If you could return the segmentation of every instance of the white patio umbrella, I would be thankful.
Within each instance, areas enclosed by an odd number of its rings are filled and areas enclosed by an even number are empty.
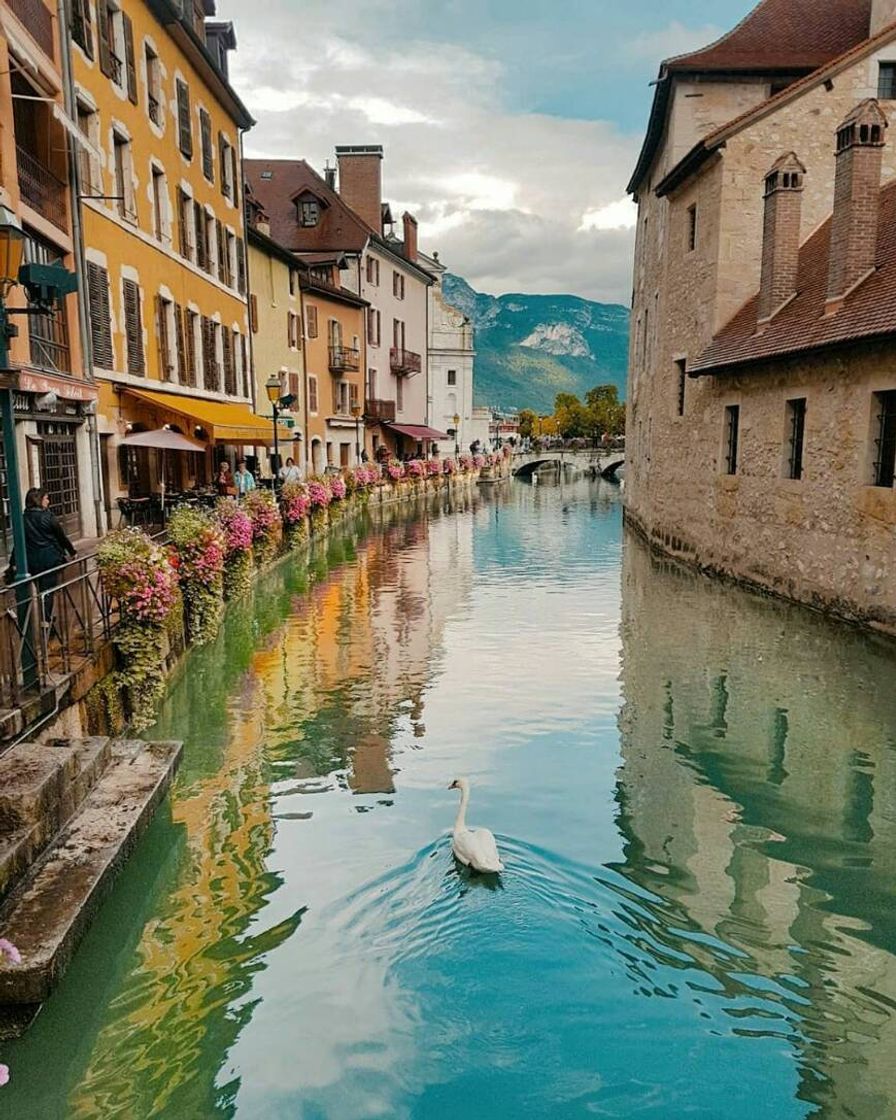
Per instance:
[[[167,451],[185,451],[202,453],[206,450],[203,445],[167,428],[163,428],[150,431],[134,433],[127,436],[122,440],[122,444],[130,446],[137,446],[161,450],[161,478],[160,482],[162,514],[164,518],[165,504],[165,458]]]

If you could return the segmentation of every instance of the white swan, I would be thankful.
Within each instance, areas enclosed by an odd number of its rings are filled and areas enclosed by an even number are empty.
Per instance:
[[[494,836],[488,829],[481,828],[471,829],[466,826],[465,815],[470,793],[470,784],[467,778],[454,779],[449,788],[461,790],[461,800],[454,827],[452,846],[455,857],[463,864],[481,872],[500,872],[505,868],[501,862]]]

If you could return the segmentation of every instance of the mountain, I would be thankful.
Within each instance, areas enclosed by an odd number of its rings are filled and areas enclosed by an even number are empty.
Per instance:
[[[442,280],[446,299],[471,319],[475,329],[474,403],[506,410],[527,407],[550,414],[557,392],[570,392],[582,398],[594,385],[614,383],[624,399],[628,349],[629,311],[625,306],[599,304],[579,297],[509,294],[496,297],[475,291],[465,280],[449,273]]]

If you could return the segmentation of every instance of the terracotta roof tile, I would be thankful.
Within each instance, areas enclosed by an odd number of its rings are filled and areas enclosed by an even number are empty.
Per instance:
[[[795,70],[816,69],[869,37],[871,0],[763,0],[730,32],[708,47],[669,60],[666,65],[669,70],[761,70]]]
[[[263,208],[270,220],[272,238],[291,252],[328,252],[334,250],[349,252],[362,252],[372,231],[305,160],[245,160],[244,169],[253,196]],[[325,204],[321,209],[320,219],[315,227],[303,227],[298,224],[294,199],[302,190],[310,190]]]
[[[881,190],[877,270],[847,297],[837,314],[824,317],[827,292],[830,233],[830,219],[801,248],[797,284],[797,295],[771,321],[763,333],[757,335],[758,292],[721,331],[706,350],[688,368],[691,373],[708,373],[769,359],[896,332],[896,181]]]

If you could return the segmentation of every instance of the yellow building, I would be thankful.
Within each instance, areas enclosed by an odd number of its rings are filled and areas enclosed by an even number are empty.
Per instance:
[[[255,398],[262,413],[270,410],[266,386],[273,377],[279,378],[282,393],[293,400],[280,410],[286,424],[291,426],[287,440],[279,449],[281,460],[291,457],[304,474],[304,449],[306,416],[304,355],[299,264],[293,255],[269,237],[269,228],[260,220],[247,229],[250,299],[250,321],[255,379]],[[264,454],[259,456],[262,473],[270,473],[269,457]]]
[[[339,259],[312,262],[301,280],[305,335],[305,361],[308,434],[306,440],[309,472],[319,474],[329,467],[348,467],[358,463],[365,443],[364,410],[364,371],[366,367],[365,317],[368,303],[339,285]]]
[[[65,104],[65,63],[55,3],[40,0],[2,0],[0,7],[0,204],[13,214],[25,233],[24,260],[31,263],[60,263],[73,273],[78,270],[69,177],[79,137]],[[13,390],[20,486],[22,490],[39,485],[49,490],[51,506],[72,538],[95,535],[97,530],[92,495],[98,475],[93,434],[96,388],[85,379],[79,335],[79,307],[75,294],[60,300],[55,314],[12,315],[19,334],[11,340],[8,369],[3,372],[3,385]],[[17,285],[6,294],[7,307],[24,309],[28,301],[25,289]],[[6,505],[6,462],[0,462],[0,504]],[[0,533],[0,551],[7,545],[5,515]]]
[[[213,22],[214,0],[196,0],[182,9],[168,0],[73,0],[72,57],[78,124],[98,152],[81,160],[80,173],[93,370],[99,385],[99,427],[107,508],[123,495],[144,495],[160,490],[160,462],[164,461],[168,492],[211,481],[217,461],[272,438],[271,423],[253,413],[241,172],[241,133],[254,123],[228,82],[228,53],[235,45],[232,24]],[[159,453],[120,444],[128,434],[167,425],[197,441],[203,450],[196,454],[174,453],[160,460]]]

